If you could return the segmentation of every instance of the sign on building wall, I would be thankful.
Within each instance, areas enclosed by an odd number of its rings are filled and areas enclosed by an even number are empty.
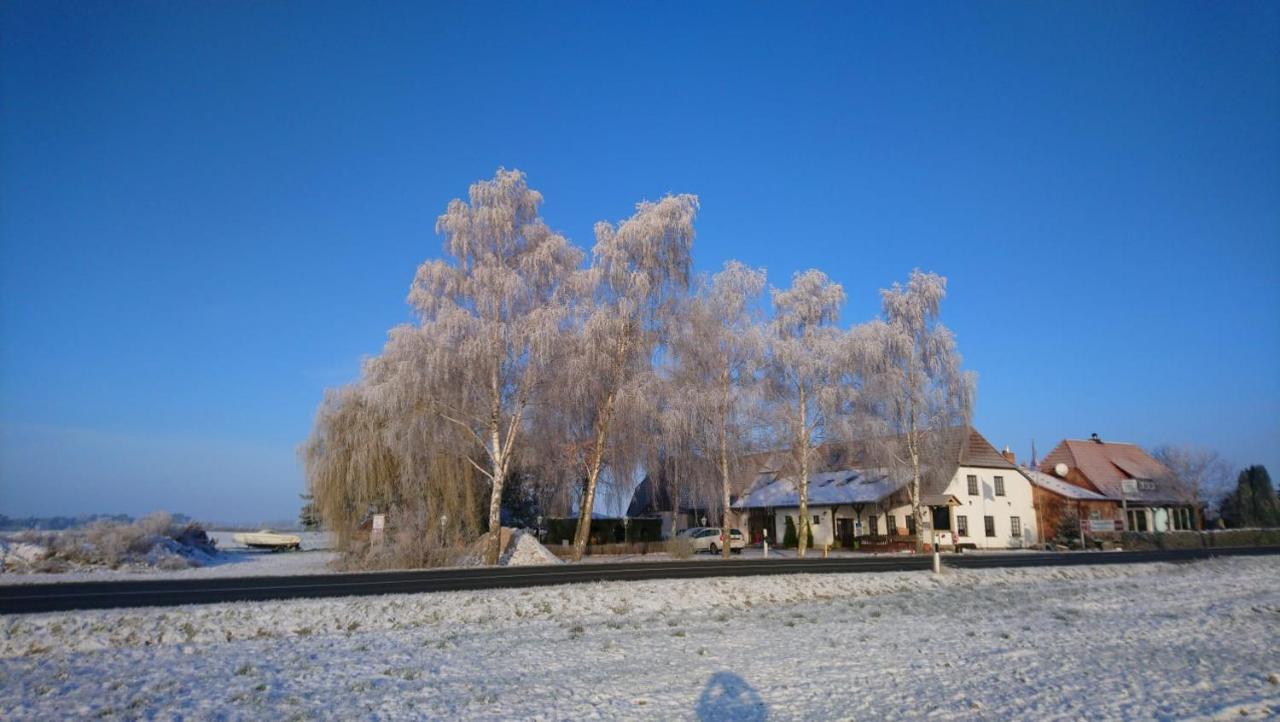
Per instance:
[[[1123,530],[1123,525],[1121,520],[1106,520],[1090,519],[1088,522],[1088,531],[1094,533],[1114,532]]]

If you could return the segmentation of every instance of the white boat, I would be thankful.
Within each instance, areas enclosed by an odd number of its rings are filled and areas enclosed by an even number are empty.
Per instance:
[[[277,533],[266,528],[257,532],[243,533],[238,533],[233,536],[234,541],[252,548],[279,550],[295,550],[300,548],[301,538],[297,535]]]

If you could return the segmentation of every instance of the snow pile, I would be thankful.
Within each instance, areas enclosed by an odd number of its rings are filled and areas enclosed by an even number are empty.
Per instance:
[[[503,566],[517,566],[551,564],[558,564],[563,562],[537,540],[535,536],[522,529],[516,529],[512,534],[511,538],[499,559],[499,564]]]

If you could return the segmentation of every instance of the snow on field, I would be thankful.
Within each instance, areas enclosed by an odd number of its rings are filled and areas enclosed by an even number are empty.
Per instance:
[[[209,531],[209,536],[217,541],[219,552],[209,565],[177,570],[164,570],[151,567],[123,567],[118,569],[96,568],[74,570],[62,573],[0,573],[0,585],[43,583],[160,579],[183,579],[310,574],[330,573],[329,563],[337,556],[332,550],[332,536],[323,532],[301,532],[303,552],[274,552],[250,549],[234,541],[234,531]]]
[[[586,584],[530,589],[13,616],[0,619],[0,719],[99,718],[544,718],[720,719],[939,718],[1125,719],[1275,716],[1280,706],[1280,559],[1226,558],[1196,563],[965,571],[763,577]]]

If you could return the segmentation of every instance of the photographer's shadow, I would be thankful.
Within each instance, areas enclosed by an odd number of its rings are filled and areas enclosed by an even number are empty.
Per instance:
[[[768,718],[767,707],[758,692],[740,676],[731,672],[724,671],[713,674],[707,682],[697,702],[695,709],[698,720],[705,722],[711,721],[762,722]]]

